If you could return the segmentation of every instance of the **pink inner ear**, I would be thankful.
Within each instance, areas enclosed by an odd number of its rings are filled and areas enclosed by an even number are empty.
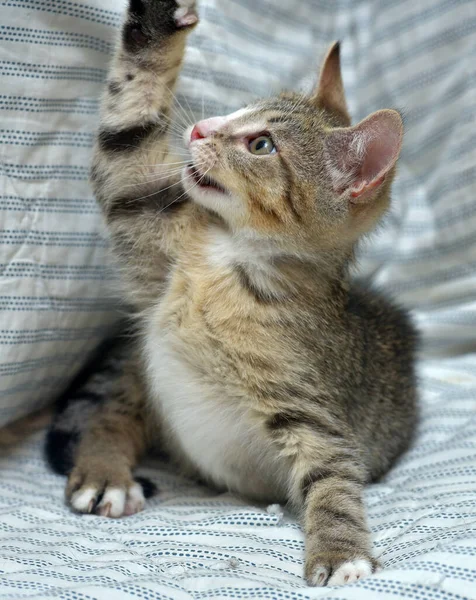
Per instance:
[[[384,180],[389,171],[393,168],[400,152],[403,135],[403,128],[400,115],[394,110],[383,110],[375,113],[354,127],[338,129],[330,133],[326,141],[327,167],[334,188],[337,193],[342,194],[350,191],[352,198],[359,197],[360,201],[368,199]]]
[[[352,198],[360,197],[360,201],[368,199],[384,180],[386,175],[395,165],[402,146],[403,132],[402,118],[395,110],[380,110],[353,127],[333,130],[328,136],[325,144],[327,164],[327,169],[335,191],[340,195],[350,191]]]
[[[380,113],[377,113],[362,123],[362,134],[366,148],[360,173],[360,179],[364,182],[371,182],[384,176],[394,165],[398,157],[401,145],[402,137],[402,127],[400,118],[394,113],[385,111]]]

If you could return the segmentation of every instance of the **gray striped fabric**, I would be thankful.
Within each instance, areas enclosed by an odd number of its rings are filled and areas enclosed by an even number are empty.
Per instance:
[[[1,141],[0,188],[0,425],[48,402],[66,385],[81,365],[87,353],[101,340],[116,318],[114,295],[109,285],[113,276],[106,267],[106,244],[101,235],[99,212],[88,186],[89,159],[97,117],[98,98],[112,49],[111,41],[120,19],[119,14],[101,7],[62,0],[50,1],[0,1],[0,137]]]
[[[63,504],[64,479],[48,472],[41,453],[42,432],[17,445],[0,448],[0,600],[26,599],[103,600],[302,600],[314,598],[341,600],[476,600],[476,377],[474,357],[426,361],[420,372],[424,394],[421,426],[417,444],[382,482],[368,487],[366,499],[375,555],[383,562],[384,571],[346,588],[308,589],[303,578],[304,538],[295,518],[279,506],[258,506],[229,494],[219,494],[180,477],[164,464],[149,465],[140,471],[158,484],[159,495],[149,501],[143,513],[117,520],[71,514]]]
[[[426,337],[422,370],[423,416],[417,445],[382,483],[369,488],[367,502],[376,553],[385,562],[386,571],[345,590],[309,590],[302,581],[302,535],[292,516],[193,486],[166,470],[146,471],[158,481],[161,493],[141,515],[115,522],[72,516],[61,506],[62,480],[46,473],[36,440],[6,452],[0,464],[0,599],[26,598],[110,599],[137,598],[301,598],[453,600],[476,597],[476,1],[466,0],[200,0],[202,23],[193,35],[179,92],[178,123],[232,111],[251,99],[283,88],[310,89],[327,44],[336,38],[343,41],[343,71],[352,114],[358,120],[377,108],[396,107],[405,112],[407,133],[394,194],[394,207],[384,226],[361,247],[360,270],[411,308]],[[100,93],[120,16],[117,0],[0,0],[0,111],[2,144],[0,318],[0,425],[48,401],[67,383],[116,318],[112,274],[106,267],[106,247],[97,210],[87,184],[87,170]]]

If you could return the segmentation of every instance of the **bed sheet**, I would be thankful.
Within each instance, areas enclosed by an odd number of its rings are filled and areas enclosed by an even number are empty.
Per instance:
[[[230,599],[289,600],[320,598],[347,600],[389,600],[397,598],[420,600],[476,599],[476,355],[461,359],[430,361],[420,367],[424,395],[420,428],[416,444],[382,482],[369,486],[366,497],[375,554],[383,562],[385,570],[352,586],[337,588],[308,588],[303,578],[303,534],[293,516],[283,506],[259,506],[229,494],[220,494],[182,478],[164,464],[148,464],[140,470],[156,482],[160,491],[141,514],[117,520],[71,514],[63,504],[64,479],[47,471],[41,452],[42,430],[25,441],[3,447],[0,462],[0,600],[11,600],[19,598],[85,600],[186,600]]]
[[[328,42],[341,38],[344,78],[352,114],[357,119],[379,108],[396,106],[405,112],[407,132],[394,193],[394,206],[385,226],[361,251],[360,271],[410,306],[425,336],[426,356],[456,356],[428,359],[421,364],[422,418],[417,443],[381,483],[368,487],[366,498],[375,550],[386,570],[351,587],[328,590],[306,588],[303,578],[303,536],[294,518],[281,507],[256,506],[230,495],[220,495],[176,476],[165,464],[145,467],[161,489],[142,514],[116,522],[73,515],[62,505],[63,480],[47,471],[41,452],[42,432],[10,445],[1,431],[0,488],[0,600],[19,598],[59,598],[79,600],[256,598],[281,600],[302,598],[452,600],[476,597],[476,243],[476,3],[472,0],[307,0],[201,0],[202,23],[192,36],[179,93],[180,113],[192,111],[195,118],[231,111],[253,98],[284,86],[309,89]],[[100,92],[122,10],[115,0],[0,0],[1,166],[3,173],[1,194],[2,246],[0,337],[0,425],[48,401],[69,380],[115,316],[98,214],[85,181]]]

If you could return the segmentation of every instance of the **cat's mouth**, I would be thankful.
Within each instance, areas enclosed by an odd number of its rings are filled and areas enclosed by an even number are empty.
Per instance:
[[[199,188],[202,191],[211,191],[220,193],[224,194],[228,194],[228,191],[220,184],[212,178],[206,174],[202,174],[193,164],[190,164],[187,169],[187,174],[190,178],[195,184],[195,187]]]

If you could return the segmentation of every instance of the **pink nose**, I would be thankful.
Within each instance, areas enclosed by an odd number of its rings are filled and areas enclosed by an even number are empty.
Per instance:
[[[226,123],[227,119],[224,117],[214,117],[200,121],[193,127],[190,138],[190,143],[191,143],[197,140],[204,139],[210,136],[215,133]]]
[[[204,139],[206,136],[201,133],[200,129],[199,124],[196,124],[193,128],[191,134],[190,141],[192,142],[200,139]]]

